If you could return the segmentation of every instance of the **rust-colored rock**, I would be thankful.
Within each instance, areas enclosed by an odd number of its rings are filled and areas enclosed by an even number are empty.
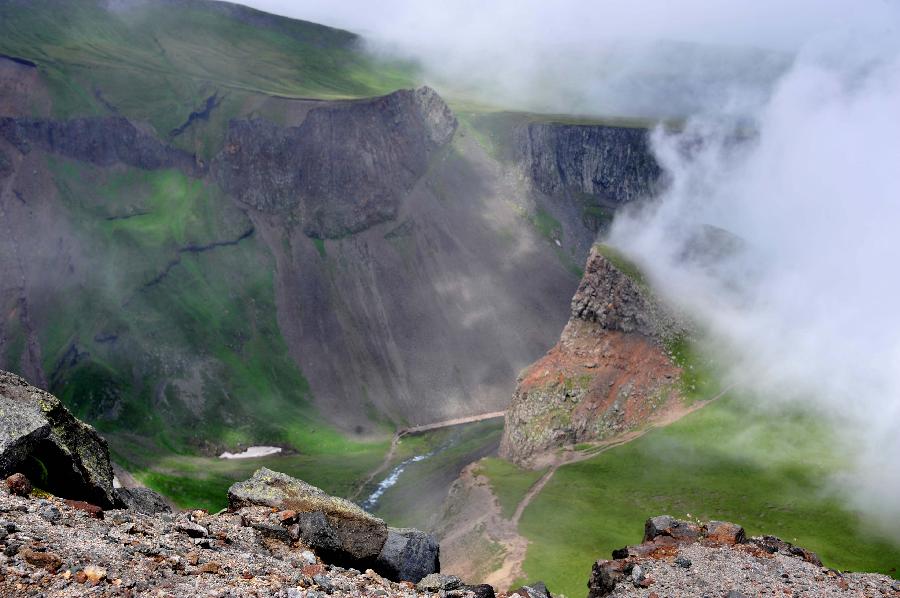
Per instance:
[[[297,519],[297,512],[293,510],[282,510],[277,515],[279,520],[283,524],[291,524],[296,523]]]
[[[32,485],[25,475],[19,473],[15,473],[6,478],[5,483],[10,493],[19,496],[28,496],[32,490]]]
[[[723,545],[729,545],[742,544],[745,539],[745,530],[740,526],[729,522],[711,521],[706,524],[705,538],[708,542]]]
[[[64,503],[73,508],[87,513],[92,517],[100,519],[103,519],[104,513],[103,509],[96,505],[83,501],[65,499]]]
[[[41,567],[51,572],[55,572],[62,564],[62,560],[54,553],[49,551],[45,552],[36,551],[29,548],[25,548],[19,551],[19,555],[28,563],[35,566]]]

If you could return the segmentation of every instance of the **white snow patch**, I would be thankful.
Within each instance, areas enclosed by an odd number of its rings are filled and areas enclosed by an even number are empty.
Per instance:
[[[222,459],[243,459],[263,457],[280,453],[283,449],[281,447],[269,446],[252,446],[239,453],[224,452],[218,457]]]

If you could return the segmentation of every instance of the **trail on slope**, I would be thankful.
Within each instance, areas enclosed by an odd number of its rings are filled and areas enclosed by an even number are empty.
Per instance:
[[[548,471],[532,485],[517,506],[512,517],[509,521],[514,534],[501,542],[506,550],[502,566],[487,577],[484,582],[499,588],[509,589],[514,582],[524,576],[523,566],[529,541],[519,533],[518,526],[524,511],[540,493],[560,467],[592,458],[613,448],[626,444],[643,436],[652,430],[669,425],[719,399],[732,389],[734,385],[729,385],[712,398],[687,405],[679,402],[645,427],[606,441],[592,442],[590,448],[579,451],[569,450],[547,453],[544,460],[539,459],[536,463],[536,468],[547,465]]]

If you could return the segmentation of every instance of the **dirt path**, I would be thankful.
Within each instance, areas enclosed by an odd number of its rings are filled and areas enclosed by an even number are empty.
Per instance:
[[[512,583],[523,576],[522,566],[527,552],[528,540],[518,533],[518,525],[525,510],[540,493],[560,467],[592,458],[604,452],[642,437],[652,430],[669,425],[719,399],[734,387],[728,386],[710,399],[695,402],[690,405],[679,404],[663,413],[644,428],[620,436],[611,440],[589,443],[591,447],[580,451],[568,450],[561,453],[555,452],[549,454],[549,459],[543,462],[548,468],[545,474],[534,483],[517,506],[510,521],[514,535],[503,542],[506,552],[502,567],[489,575],[485,582],[500,588],[509,588]]]
[[[445,420],[408,428],[403,428],[396,431],[392,439],[390,447],[381,464],[367,476],[365,480],[361,482],[350,496],[350,500],[356,500],[366,487],[370,484],[380,475],[389,469],[395,457],[400,439],[405,435],[421,433],[438,429],[504,417],[506,411],[500,411],[483,414]]]

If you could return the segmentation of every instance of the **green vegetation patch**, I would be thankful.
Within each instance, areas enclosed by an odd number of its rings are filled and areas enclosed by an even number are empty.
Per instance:
[[[226,6],[145,2],[110,11],[101,0],[62,2],[37,0],[28,3],[0,3],[0,52],[28,59],[38,64],[53,101],[55,117],[89,116],[115,113],[152,124],[161,139],[173,138],[174,143],[208,157],[220,143],[228,119],[236,115],[256,96],[295,98],[355,98],[381,94],[414,84],[412,65],[377,61],[360,49],[358,37],[346,31],[270,15],[260,19],[261,13],[248,9],[229,14]],[[208,98],[217,95],[220,103],[205,119],[196,119],[181,135],[173,135],[196,112],[202,112]]]
[[[481,460],[478,464],[477,474],[486,476],[490,481],[492,490],[500,502],[503,517],[507,519],[512,518],[518,505],[530,489],[545,473],[546,469],[534,471],[523,469],[508,461],[495,457],[489,457]]]
[[[817,552],[826,565],[842,569],[877,571],[897,576],[900,548],[869,534],[859,515],[847,509],[827,487],[828,476],[840,472],[844,465],[827,429],[810,417],[794,413],[764,413],[735,398],[724,398],[670,426],[649,432],[646,436],[582,462],[561,467],[524,513],[519,530],[531,541],[524,567],[529,579],[544,579],[552,590],[571,596],[583,595],[593,560],[609,557],[613,549],[640,542],[644,520],[657,514],[732,521],[743,525],[751,535],[772,534]]]
[[[600,253],[604,257],[617,269],[643,288],[648,289],[649,287],[645,277],[639,266],[629,259],[621,252],[612,246],[604,244],[598,244],[594,246]]]

